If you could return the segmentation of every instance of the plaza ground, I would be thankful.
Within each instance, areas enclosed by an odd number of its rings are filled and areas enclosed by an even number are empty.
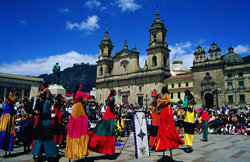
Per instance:
[[[152,151],[150,152],[151,156],[140,159],[135,159],[135,151],[133,134],[132,133],[121,153],[122,146],[116,148],[116,154],[114,159],[110,159],[104,155],[96,153],[91,151],[89,156],[86,161],[97,161],[101,162],[104,161],[109,162],[107,161],[125,162],[123,161],[138,162],[161,161],[163,159],[166,161],[187,161],[198,162],[203,161],[201,162],[208,161],[217,161],[221,162],[225,161],[229,162],[232,161],[249,161],[250,157],[250,136],[236,135],[209,135],[209,139],[208,142],[204,142],[200,141],[202,135],[195,134],[193,146],[194,150],[192,153],[188,154],[183,151],[184,146],[182,146],[178,149],[172,151],[173,160],[171,160],[169,151],[164,152],[166,157],[162,158],[163,152],[156,152]],[[23,154],[23,146],[18,148],[14,148],[12,155],[12,157],[3,159],[4,152],[2,149],[0,152],[0,161],[7,162],[33,162],[32,154]],[[63,156],[58,160],[61,162],[68,162],[69,160],[64,157],[64,149],[60,149],[59,154]],[[78,160],[70,160],[73,161],[85,161],[85,158]],[[122,138],[124,144],[127,138]]]

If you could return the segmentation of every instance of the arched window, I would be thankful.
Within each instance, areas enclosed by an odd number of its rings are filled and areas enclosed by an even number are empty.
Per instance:
[[[167,67],[167,57],[165,55],[164,60],[164,67]]]
[[[216,59],[218,59],[218,53],[216,53]]]
[[[108,55],[110,58],[111,54],[111,49],[109,49],[108,51]]]
[[[156,35],[157,34],[152,35],[154,36],[154,41],[156,41],[157,40]]]
[[[157,66],[157,57],[155,56],[153,56],[152,61],[152,66]]]
[[[196,56],[196,62],[199,62],[199,58],[200,57]]]
[[[103,74],[103,68],[101,66],[100,71],[100,76],[104,75]]]
[[[201,61],[203,61],[203,56],[201,54]]]
[[[214,55],[212,53],[211,58],[211,60],[214,60]]]

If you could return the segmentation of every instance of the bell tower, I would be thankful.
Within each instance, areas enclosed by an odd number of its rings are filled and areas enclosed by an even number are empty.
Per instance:
[[[168,71],[169,71],[170,67],[169,66],[169,54],[170,50],[168,48],[168,44],[166,39],[166,35],[167,31],[164,25],[162,20],[160,20],[158,9],[157,10],[155,19],[152,24],[149,31],[150,35],[150,40],[149,45],[147,50],[148,54],[148,69],[151,70],[158,69],[162,69]]]
[[[99,45],[100,50],[97,63],[97,78],[100,78],[106,76],[112,72],[113,64],[113,45],[111,40],[108,34],[108,32],[106,28],[105,35],[102,40],[100,44]]]

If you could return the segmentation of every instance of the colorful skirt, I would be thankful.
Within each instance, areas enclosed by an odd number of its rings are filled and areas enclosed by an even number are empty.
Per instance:
[[[88,127],[88,117],[85,112],[83,106],[81,102],[78,102],[74,104],[73,108],[69,121],[67,131],[67,137],[66,144],[65,157],[71,159],[78,159],[83,157],[84,156],[88,156],[89,154],[88,148],[89,136],[87,133]]]
[[[89,142],[89,149],[102,154],[110,155],[114,155],[115,153],[115,114],[111,113],[110,110],[110,106],[109,106],[106,111],[103,117],[96,127],[93,131],[89,132],[90,141]]]
[[[14,116],[11,115],[11,106],[8,104],[6,104],[4,108],[4,110],[1,117],[0,124],[0,149],[2,149],[6,151],[12,151],[13,149],[13,143],[14,133],[15,129]]]
[[[168,149],[177,149],[179,145],[183,145],[184,143],[184,142],[180,137],[177,131],[174,121],[172,109],[170,104],[161,110],[160,118],[160,122],[159,129],[157,137],[155,151],[164,151]]]

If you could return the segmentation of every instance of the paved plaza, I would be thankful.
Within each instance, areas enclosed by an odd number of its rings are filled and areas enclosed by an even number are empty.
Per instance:
[[[209,142],[201,142],[202,135],[195,134],[194,138],[194,142],[193,146],[194,150],[192,153],[188,154],[183,151],[184,145],[178,149],[172,151],[173,157],[173,161],[187,161],[198,162],[203,161],[201,162],[208,161],[217,161],[221,162],[226,161],[250,161],[250,137],[241,135],[209,135]],[[172,161],[170,158],[170,152],[168,151],[165,152],[165,157],[163,158],[163,153],[161,152],[157,152],[151,151],[150,154],[152,156],[140,159],[135,159],[135,152],[133,135],[131,134],[126,144],[121,153],[122,146],[116,148],[116,154],[115,158],[110,160],[109,158],[101,154],[96,153],[91,151],[90,153],[90,157],[87,158],[86,161],[100,161],[98,162],[107,161],[111,161],[122,162],[124,161],[137,162],[162,161],[162,159],[166,161]],[[7,162],[26,162],[33,161],[32,154],[23,154],[23,147],[18,147],[20,148],[15,148],[11,158],[3,159],[4,152],[2,149],[0,152],[0,157],[1,157],[0,161]],[[63,156],[58,160],[61,162],[68,162],[69,160],[64,157],[64,149],[59,151],[59,154]],[[74,161],[84,161],[85,159],[79,160],[71,160]],[[124,143],[127,138],[123,138]]]

